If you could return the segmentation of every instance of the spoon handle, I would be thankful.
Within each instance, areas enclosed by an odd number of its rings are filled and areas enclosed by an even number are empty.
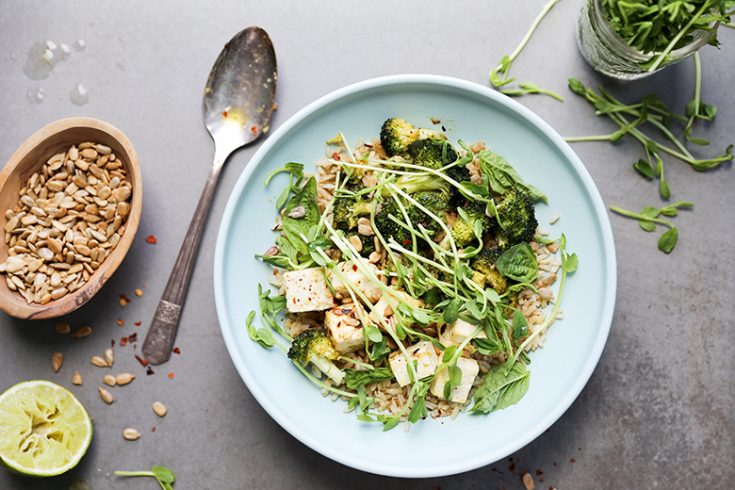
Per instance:
[[[143,345],[143,353],[147,361],[152,364],[157,365],[167,361],[170,357],[178,328],[180,317],[204,228],[221,170],[222,164],[218,162],[212,168],[181,247],[175,263],[149,329]]]

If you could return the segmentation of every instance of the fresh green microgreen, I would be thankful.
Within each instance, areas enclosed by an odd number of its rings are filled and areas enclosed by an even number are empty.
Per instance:
[[[149,471],[121,471],[119,470],[114,472],[115,475],[125,477],[149,477],[154,478],[161,488],[163,490],[173,490],[173,486],[175,482],[175,475],[171,470],[165,467],[156,465]]]
[[[671,111],[656,97],[652,95],[646,96],[639,102],[632,104],[625,104],[602,89],[596,92],[575,78],[569,78],[569,89],[586,99],[597,111],[597,115],[606,115],[619,126],[620,130],[607,135],[587,136],[566,138],[570,142],[597,141],[615,141],[624,135],[632,137],[642,145],[646,158],[638,160],[632,167],[646,179],[658,179],[659,193],[664,200],[671,196],[671,190],[665,175],[664,163],[661,155],[665,153],[686,163],[698,172],[713,169],[733,159],[732,149],[733,145],[728,146],[723,154],[708,158],[697,158],[686,148],[685,143],[675,136],[671,128],[674,121],[686,124],[683,130],[686,140],[690,133],[695,119],[707,120],[708,116],[696,117],[703,112],[699,109],[700,89],[696,87],[693,107],[689,119]],[[672,146],[657,140],[642,131],[642,127],[647,124],[659,132]],[[709,112],[713,118],[717,111],[710,108]],[[699,85],[699,81],[694,84]]]
[[[365,386],[368,384],[393,379],[394,375],[390,369],[386,367],[382,367],[368,370],[363,370],[345,369],[345,376],[344,381],[347,387],[351,389],[356,389],[360,386]]]
[[[526,317],[520,312],[517,308],[514,312],[512,320],[512,336],[514,340],[519,340],[524,338],[528,333],[528,321]]]
[[[253,309],[248,315],[246,321],[246,326],[247,332],[251,340],[258,342],[263,347],[267,349],[275,345],[275,340],[273,336],[272,331],[265,327],[257,328],[253,325],[253,323],[256,313]]]
[[[669,61],[671,52],[692,42],[697,31],[710,35],[709,43],[718,46],[716,22],[725,24],[729,23],[733,1],[727,0],[602,0],[602,9],[609,22],[610,27],[631,46],[649,55],[649,60],[641,64],[651,73]]]
[[[515,88],[505,88],[510,84],[517,80],[509,76],[509,71],[513,62],[520,54],[528,43],[543,19],[544,19],[549,12],[560,0],[550,0],[542,9],[533,22],[525,35],[510,55],[504,55],[496,66],[490,71],[489,78],[490,85],[505,94],[511,96],[519,96],[529,94],[541,94],[550,96],[560,101],[564,100],[562,96],[549,90],[541,88],[535,83],[528,81],[522,82]]]
[[[693,209],[693,203],[686,201],[680,201],[658,208],[648,206],[643,208],[639,213],[629,211],[616,206],[610,206],[610,210],[622,216],[637,220],[640,227],[645,231],[650,232],[655,231],[657,225],[665,226],[668,229],[659,237],[658,244],[658,249],[667,254],[671,253],[678,241],[679,230],[671,221],[659,218],[661,216],[673,217],[677,216],[679,210],[688,210]]]

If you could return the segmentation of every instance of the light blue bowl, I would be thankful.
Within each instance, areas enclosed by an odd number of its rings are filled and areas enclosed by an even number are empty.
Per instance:
[[[283,428],[309,447],[342,464],[377,474],[405,477],[432,477],[462,472],[495,462],[531,442],[562,415],[584,387],[601,355],[612,321],[616,284],[616,268],[612,232],[603,202],[587,170],[573,151],[552,128],[524,106],[488,88],[459,79],[426,75],[399,75],[368,80],[345,87],[323,97],[296,113],[264,142],[238,180],[226,207],[216,246],[214,280],[216,306],[223,336],[233,362],[254,397]],[[565,232],[569,249],[580,257],[579,269],[568,281],[562,307],[566,317],[552,326],[545,347],[532,353],[530,389],[518,405],[484,416],[462,414],[456,419],[424,420],[406,432],[399,427],[383,433],[380,425],[358,422],[353,414],[344,414],[345,403],[324,399],[317,388],[301,375],[280,350],[266,351],[247,337],[244,321],[249,311],[258,308],[257,283],[267,283],[271,270],[253,257],[273,244],[274,202],[286,182],[284,176],[265,188],[264,179],[273,170],[290,161],[303,162],[310,171],[324,155],[324,142],[342,130],[350,142],[376,136],[384,119],[396,115],[428,128],[432,117],[442,120],[452,140],[483,141],[513,164],[524,178],[549,195],[549,205],[537,207],[539,222],[555,236]],[[555,212],[562,217],[555,226],[546,225]]]

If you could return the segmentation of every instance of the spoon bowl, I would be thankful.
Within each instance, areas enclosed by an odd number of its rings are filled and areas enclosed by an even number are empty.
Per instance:
[[[276,59],[273,46],[266,32],[260,27],[254,26],[245,29],[237,34],[226,44],[213,65],[205,86],[203,100],[203,114],[205,126],[215,142],[216,152],[225,157],[233,151],[256,140],[270,129],[268,125],[273,111],[277,78]]]
[[[19,198],[19,191],[31,175],[42,167],[51,156],[81,142],[92,141],[109,146],[123,163],[132,186],[131,207],[125,226],[125,230],[118,244],[82,287],[58,299],[45,304],[27,303],[20,294],[9,289],[3,277],[0,281],[0,310],[14,317],[24,319],[45,319],[59,317],[77,309],[91,299],[112,275],[123,260],[133,241],[140,219],[142,207],[142,182],[138,159],[132,144],[122,132],[111,124],[97,119],[82,117],[74,117],[60,120],[43,127],[27,139],[10,158],[0,173],[0,229],[4,228],[7,220],[4,211],[15,206]],[[0,242],[0,263],[8,258],[8,246],[3,238]]]

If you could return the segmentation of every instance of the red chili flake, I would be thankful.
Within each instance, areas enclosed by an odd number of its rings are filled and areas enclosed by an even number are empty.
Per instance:
[[[250,131],[251,133],[256,134],[258,130],[258,127],[256,125],[252,125],[254,126],[251,126]]]
[[[156,432],[156,426],[154,426],[151,428],[151,432]]]
[[[169,374],[167,375],[169,379],[174,379],[174,375],[175,376],[173,372],[169,372],[171,373],[167,373]]]
[[[441,122],[441,120],[437,118],[433,117],[431,119],[432,124],[440,124]]]
[[[568,461],[573,464],[577,462],[576,461],[575,458],[572,458]]]
[[[331,158],[335,160],[340,161],[341,159],[339,152],[336,152],[336,151],[332,153]]]
[[[181,353],[180,349],[178,348],[180,347],[174,347],[172,350],[172,352],[178,355],[182,354]]]
[[[352,266],[353,270],[353,272],[356,272],[358,269],[356,265],[357,264],[353,264]]]
[[[135,357],[138,361],[143,367],[147,367],[149,364],[149,362],[145,359],[136,354]]]
[[[222,112],[222,116],[225,118],[229,117],[228,116],[228,110],[227,112],[226,110]]]
[[[157,239],[155,235],[148,235],[145,240],[147,243],[152,244],[157,244]]]
[[[536,469],[535,472],[536,475],[539,476],[543,474],[543,471],[540,469]]]
[[[135,324],[134,325],[137,327],[139,327],[141,325],[141,321],[137,321],[133,323]]]
[[[128,336],[128,342],[132,343],[137,342],[137,332]]]
[[[146,371],[146,375],[153,375],[154,373],[154,372],[150,366],[147,366]]]
[[[120,340],[120,346],[122,347],[126,346],[128,342],[128,338],[126,337],[122,337]]]
[[[411,244],[411,240],[410,239],[406,239],[403,241],[403,245],[409,245]]]
[[[113,339],[111,339],[111,347],[114,347],[115,345],[115,340]]]

